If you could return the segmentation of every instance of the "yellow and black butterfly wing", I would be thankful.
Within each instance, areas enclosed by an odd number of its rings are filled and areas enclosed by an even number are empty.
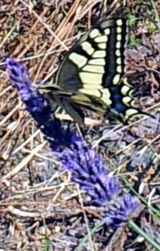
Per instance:
[[[67,92],[71,92],[76,93],[77,99],[73,102],[81,105],[81,107],[85,107],[85,100],[80,103],[78,99],[78,94],[82,93],[88,97],[91,110],[98,112],[101,108],[105,113],[108,108],[118,117],[124,121],[128,120],[134,114],[138,113],[138,109],[134,108],[133,101],[131,95],[132,87],[128,84],[126,79],[123,79],[124,73],[124,54],[127,32],[126,20],[123,17],[118,19],[112,19],[103,21],[92,29],[89,33],[81,38],[76,45],[73,46],[62,63],[56,78],[56,82],[58,86]]]
[[[102,116],[109,112],[113,114],[122,121],[124,122],[128,121],[131,117],[140,111],[134,107],[134,102],[132,96],[132,87],[128,84],[127,80],[124,76],[124,55],[127,32],[127,27],[125,18],[119,18],[117,19],[111,19],[102,21],[89,32],[80,39],[70,50],[67,54],[62,63],[56,77],[56,85],[50,84],[46,85],[41,88],[43,93],[47,94],[55,102],[67,112],[73,119],[79,123],[83,123],[84,119],[83,109],[88,109],[98,113]]]
[[[86,35],[85,35],[72,47],[62,63],[57,75],[56,81],[58,85],[62,87],[62,89],[67,90],[76,91],[82,88],[89,89],[93,89],[97,90],[99,86],[105,88],[111,87],[112,83],[116,84],[120,82],[121,77],[123,76],[124,70],[124,52],[126,37],[126,19],[113,19],[109,20],[103,21],[95,27]]]

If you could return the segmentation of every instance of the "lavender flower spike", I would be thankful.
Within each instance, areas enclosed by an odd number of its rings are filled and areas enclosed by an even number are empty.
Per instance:
[[[34,118],[45,135],[49,136],[48,140],[53,151],[55,150],[55,146],[63,145],[68,147],[60,153],[60,148],[56,148],[56,153],[59,158],[66,169],[72,171],[72,180],[80,185],[81,189],[85,191],[90,196],[91,200],[90,204],[98,206],[101,206],[105,203],[111,200],[119,193],[120,185],[117,177],[110,177],[99,155],[93,150],[91,146],[85,146],[82,140],[69,131],[64,131],[61,127],[60,121],[53,117],[51,106],[48,101],[38,91],[33,89],[31,81],[28,76],[26,68],[14,59],[6,59],[6,67],[10,77],[12,85],[17,88],[23,101],[26,105],[27,109]],[[106,224],[116,227],[123,222],[128,220],[139,207],[139,202],[137,198],[132,196],[129,194],[125,194],[118,198],[116,203],[110,205],[108,211],[104,215],[104,220]],[[53,145],[51,139],[55,140]]]
[[[66,169],[71,171],[72,175],[71,177],[72,181],[78,183],[83,191],[84,191],[90,196],[91,200],[90,204],[97,206],[102,206],[106,202],[112,199],[114,195],[119,192],[119,182],[117,177],[111,177],[107,174],[107,170],[100,157],[90,146],[85,146],[81,139],[77,137],[72,138],[73,142],[69,149],[67,149],[60,154],[58,154],[60,160]]]
[[[54,138],[54,143],[58,145],[69,145],[72,134],[71,135],[68,131],[64,131],[61,127],[61,124],[59,120],[55,118],[53,118],[53,116],[50,104],[48,102],[38,91],[33,89],[31,80],[29,79],[27,71],[25,66],[21,64],[17,61],[11,58],[7,58],[5,64],[6,62],[6,68],[9,74],[10,79],[13,86],[16,87],[22,99],[26,106],[26,108],[32,116],[37,121],[38,125],[38,126],[42,131],[49,138],[50,144]]]
[[[112,226],[113,229],[115,229],[120,225],[125,222],[126,222],[138,212],[141,206],[139,201],[137,197],[132,195],[128,193],[125,193],[120,197],[112,204],[109,207],[107,211],[104,215],[104,221],[108,226]]]

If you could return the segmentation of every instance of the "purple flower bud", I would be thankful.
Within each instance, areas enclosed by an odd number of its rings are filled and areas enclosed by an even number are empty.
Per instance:
[[[140,208],[140,203],[137,197],[130,194],[128,193],[126,193],[124,194],[111,204],[110,204],[108,209],[106,213],[104,215],[104,221],[108,226],[112,226],[112,228],[116,228],[123,223],[129,220]]]

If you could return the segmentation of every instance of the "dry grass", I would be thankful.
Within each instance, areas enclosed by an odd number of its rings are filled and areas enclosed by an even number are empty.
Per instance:
[[[0,171],[1,175],[0,184],[0,233],[1,237],[0,244],[1,250],[73,250],[81,237],[86,234],[88,225],[87,217],[83,217],[85,213],[98,217],[100,212],[88,212],[76,202],[78,197],[81,201],[80,193],[76,186],[69,181],[69,176],[54,159],[50,150],[40,131],[33,120],[27,112],[18,95],[9,82],[8,77],[3,66],[4,59],[9,56],[19,59],[27,66],[31,78],[35,84],[42,80],[48,80],[55,72],[59,65],[59,57],[64,50],[68,50],[74,42],[80,35],[91,27],[91,17],[96,14],[96,6],[101,0],[88,1],[84,0],[69,1],[65,0],[40,1],[36,0],[29,1],[23,0],[4,0],[0,4],[0,57],[1,61],[0,78]],[[153,188],[159,190],[159,178],[157,171],[159,167],[160,151],[159,105],[160,55],[160,33],[158,29],[150,36],[144,32],[143,40],[144,45],[139,47],[138,52],[133,49],[127,49],[127,71],[132,83],[135,87],[140,105],[151,110],[156,119],[142,118],[129,126],[102,124],[97,132],[93,127],[89,133],[95,147],[101,146],[107,165],[119,175],[127,178],[133,184],[139,179],[143,180],[146,189],[143,193],[147,203],[151,202],[151,206],[160,206]],[[102,250],[107,242],[107,237],[97,234],[94,240],[90,240],[90,247],[86,246],[83,250]],[[136,1],[130,1],[130,8],[136,12]],[[150,219],[156,227],[158,223],[152,219]],[[160,5],[157,0],[156,11]],[[149,199],[152,194],[153,200]]]

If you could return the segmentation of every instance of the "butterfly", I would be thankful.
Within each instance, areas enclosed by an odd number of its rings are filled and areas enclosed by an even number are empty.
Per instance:
[[[128,82],[126,77],[124,75],[124,63],[125,59],[124,55],[127,32],[127,23],[125,18],[113,18],[111,19],[101,21],[96,25],[87,33],[81,37],[79,41],[77,41],[66,55],[60,66],[56,76],[55,84],[53,83],[49,83],[38,88],[41,94],[46,95],[52,104],[56,104],[60,107],[76,121],[77,123],[82,124],[84,123],[84,111],[89,110],[98,114],[102,117],[105,117],[107,113],[111,113],[120,120],[125,123],[133,116],[141,112],[134,106],[134,100],[132,96],[133,88]]]

